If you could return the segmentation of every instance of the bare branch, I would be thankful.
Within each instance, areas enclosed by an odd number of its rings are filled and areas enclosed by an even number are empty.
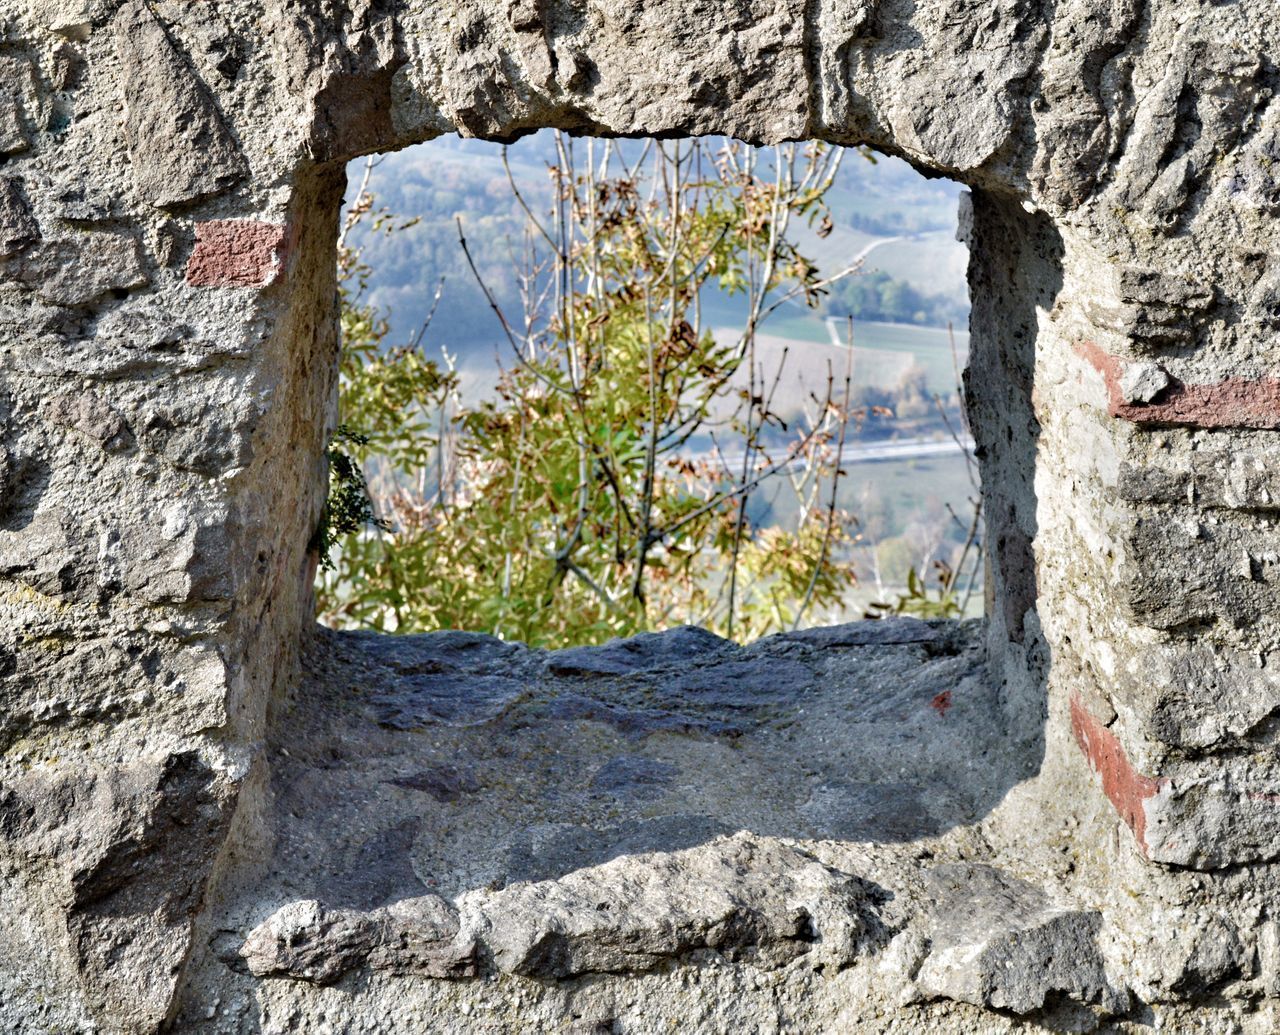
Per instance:
[[[831,494],[827,510],[827,520],[819,556],[807,585],[806,590],[796,614],[792,628],[797,630],[811,602],[822,570],[826,564],[834,529],[838,498],[839,479],[842,473],[842,461],[848,424],[848,415],[851,396],[853,372],[853,321],[849,316],[846,329],[847,355],[844,388],[844,407],[842,411],[835,465],[832,474]]]
[[[534,376],[547,387],[560,393],[571,394],[567,389],[557,384],[536,368],[525,358],[507,319],[480,274],[469,249],[463,232],[461,217],[457,215],[456,220],[459,242],[470,269],[482,291],[491,309],[498,318],[518,361]]]

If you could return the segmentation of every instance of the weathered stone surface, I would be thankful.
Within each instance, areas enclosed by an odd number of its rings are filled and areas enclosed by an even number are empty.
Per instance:
[[[1155,269],[1136,267],[1124,267],[1119,272],[1119,289],[1121,301],[1146,306],[1176,307],[1191,310],[1202,310],[1208,308],[1214,300],[1214,289],[1201,279],[1191,274],[1165,273]]]
[[[366,913],[353,910],[329,910],[314,901],[298,902],[281,908],[251,932],[240,951],[250,972],[258,977],[283,976],[323,984],[332,983],[354,967],[439,978],[461,978],[475,976],[478,967],[476,942],[460,934],[458,913],[438,896],[424,895]]]
[[[0,820],[10,864],[20,859],[41,874],[48,891],[65,911],[63,930],[92,1004],[140,1028],[153,1028],[165,1017],[185,959],[185,944],[229,818],[228,787],[192,752],[110,768],[63,773],[36,771],[0,785]]]
[[[0,156],[24,152],[29,148],[31,131],[29,121],[36,113],[32,109],[36,88],[36,77],[30,61],[22,54],[0,54]]]
[[[706,843],[734,832],[729,824],[714,817],[675,811],[686,796],[668,790],[647,800],[661,803],[644,811],[657,814],[645,819],[601,820],[588,824],[560,821],[536,822],[524,828],[513,830],[497,848],[484,868],[492,875],[489,885],[550,881],[580,869],[597,866],[617,858],[660,851],[673,851]],[[589,811],[597,816],[618,811],[591,793]]]
[[[944,634],[934,625],[909,617],[891,617],[875,622],[856,622],[833,626],[817,627],[779,634],[780,641],[791,641],[824,648],[833,648],[878,645],[937,643],[944,639]]]
[[[1129,994],[1108,973],[1124,955],[1108,955],[1101,908],[1079,904],[1073,878],[1030,880],[1019,874],[1053,872],[1014,842],[1001,857],[963,821],[976,804],[956,774],[977,782],[1018,764],[966,771],[965,752],[994,760],[1002,734],[989,729],[990,703],[977,707],[973,641],[936,624],[909,625],[885,645],[851,625],[826,646],[778,636],[744,649],[709,639],[701,656],[676,632],[609,649],[661,659],[680,653],[685,667],[713,667],[747,651],[764,660],[802,656],[822,677],[815,691],[723,747],[699,730],[631,740],[603,720],[565,722],[546,706],[548,699],[614,685],[617,677],[555,675],[555,655],[458,632],[395,639],[350,633],[321,637],[308,664],[309,682],[278,727],[272,793],[272,857],[247,864],[265,876],[237,883],[211,925],[216,933],[193,972],[183,1017],[196,1030],[220,1031],[232,1018],[217,1006],[274,988],[293,1009],[355,1025],[372,1010],[442,1023],[487,1001],[508,1003],[519,1024],[559,1024],[533,1009],[608,1015],[627,984],[649,976],[660,982],[628,1025],[644,1032],[686,979],[706,997],[707,972],[740,976],[748,989],[761,974],[788,1011],[810,1004],[805,1026],[838,1030],[852,1001],[871,1011],[900,1010],[902,1023],[961,1031],[975,1019],[960,1008],[1031,1018],[1051,1027],[1064,1009],[1077,1027],[1130,1011]],[[526,693],[506,711],[480,723],[387,730],[376,722],[384,686],[423,672],[459,680],[497,667],[526,684]],[[1249,974],[1246,943],[1215,928],[1199,943],[1191,935],[1156,949],[1155,999],[1176,1004],[1195,989],[1221,989]],[[731,1030],[757,1016],[758,1003],[727,1019],[700,1021],[694,1030]],[[866,993],[814,983],[815,975],[837,972],[869,985]],[[524,977],[539,981],[541,1007],[526,1003],[505,980]],[[914,688],[898,688],[907,658],[919,658]],[[1161,852],[1161,813],[1152,813],[1146,838]],[[269,1020],[273,1008],[249,1011],[238,1031]],[[939,685],[950,686],[951,706],[934,708]],[[618,818],[618,807],[643,808],[647,818]],[[316,999],[336,982],[343,1000]]]
[[[931,840],[975,809],[973,796],[997,798],[1003,791],[978,773],[972,786],[948,791],[940,774],[954,772],[957,754],[980,741],[999,752],[999,735],[984,718],[975,625],[944,631],[935,624],[905,623],[891,643],[877,644],[877,631],[846,628],[837,648],[777,636],[747,648],[680,630],[600,647],[604,655],[654,659],[623,678],[650,678],[678,656],[681,670],[713,670],[747,653],[762,665],[799,658],[820,676],[807,694],[758,717],[729,742],[693,728],[633,739],[605,719],[563,720],[551,705],[558,696],[608,696],[618,677],[560,674],[559,652],[536,651],[473,634],[445,633],[399,638],[346,634],[319,637],[308,662],[309,684],[280,728],[290,730],[288,756],[276,755],[270,876],[245,883],[212,924],[218,933],[195,980],[234,998],[250,974],[290,977],[306,985],[413,972],[455,981],[471,973],[535,975],[550,982],[588,974],[630,975],[718,961],[746,972],[771,971],[804,957],[802,972],[873,961],[904,913],[852,857],[826,858],[816,838]],[[524,686],[522,697],[485,721],[389,728],[378,721],[386,688],[427,674],[463,685],[498,667]],[[388,913],[431,892],[456,902],[462,930],[440,921],[435,971],[377,947],[415,936]],[[902,685],[903,659],[920,657],[938,635],[953,642]],[[945,728],[929,702],[941,682],[954,688]],[[867,779],[856,788],[843,778],[851,767]],[[914,759],[910,786],[901,777],[906,758]]]
[[[90,391],[79,394],[65,394],[53,397],[42,406],[42,413],[46,420],[81,433],[109,452],[126,451],[134,442],[134,435],[122,418],[105,400]]]
[[[1168,375],[1158,364],[1147,363],[1130,365],[1121,376],[1119,384],[1120,393],[1125,402],[1131,404],[1141,404],[1150,403],[1172,383]]]
[[[391,778],[388,783],[400,788],[428,793],[438,801],[449,802],[460,800],[463,796],[480,790],[481,786],[471,771],[450,765],[436,765],[415,771],[407,775]]]
[[[126,103],[126,131],[134,183],[143,200],[161,208],[189,202],[224,191],[247,174],[247,163],[210,93],[143,0],[129,0],[120,7],[112,23],[112,32],[121,67],[120,86]]]
[[[392,692],[377,700],[380,723],[392,729],[416,729],[439,723],[450,725],[475,725],[493,720],[520,697],[523,688],[519,680],[498,676],[465,676],[461,674],[426,674],[408,678]]]
[[[955,108],[931,104],[926,93],[936,87],[925,77],[907,77],[915,95],[905,99],[913,113],[910,126],[921,149],[944,166],[958,170],[975,169],[995,156],[1013,136],[1017,122],[1017,108],[1025,102],[1020,83],[1034,68],[1037,52],[1043,44],[1035,25],[1022,19],[1021,3],[1002,0],[988,8],[973,8],[947,24],[948,33],[930,32],[943,46],[935,56],[941,63],[941,71]],[[937,27],[944,17],[940,8],[925,13],[924,28]],[[952,117],[957,110],[965,113],[963,118]]]
[[[10,261],[16,279],[30,288],[43,300],[59,306],[82,306],[100,299],[109,293],[142,287],[148,283],[140,242],[133,235],[99,231],[85,231],[74,235],[45,240]]]
[[[1184,425],[1206,429],[1237,428],[1270,430],[1280,428],[1280,379],[1231,377],[1212,383],[1187,383],[1176,380],[1163,370],[1155,374],[1151,364],[1132,365],[1105,353],[1093,342],[1078,345],[1080,352],[1102,377],[1108,397],[1110,415],[1144,425]]]
[[[1109,988],[1097,938],[1102,919],[1099,914],[1058,906],[1044,890],[986,865],[950,864],[933,868],[926,880],[926,895],[931,902],[930,949],[916,980],[926,993],[1024,1015],[1042,1009],[1050,998],[1062,994],[1079,1003],[1103,1002],[1117,1012],[1127,1007],[1127,997],[1117,997]]]
[[[671,784],[678,772],[673,765],[642,756],[621,755],[612,759],[597,770],[590,781],[592,789],[623,799],[634,799],[641,800],[661,797],[665,788]]]
[[[502,971],[540,978],[564,978],[580,974],[645,971],[697,950],[713,950],[731,960],[748,955],[757,967],[780,966],[822,941],[831,964],[849,964],[859,941],[879,934],[875,889],[849,875],[830,870],[813,857],[741,835],[671,855],[627,857],[597,868],[577,871],[553,882],[514,885],[492,896],[479,891],[459,899],[465,922],[476,925]]]
[[[824,782],[815,787],[809,799],[801,808],[802,814],[824,835],[840,839],[887,841],[908,841],[927,836],[938,827],[927,798],[942,799],[946,793],[939,788],[927,788],[905,781],[878,782],[836,778]],[[934,708],[942,715],[946,710]]]
[[[662,634],[647,634],[597,647],[571,648],[554,652],[548,657],[547,670],[555,675],[566,676],[592,675],[601,676],[620,676],[665,665],[680,666],[696,658],[702,660],[719,649],[730,647],[730,643],[705,630],[695,627],[682,627]]]
[[[1146,829],[1146,802],[1160,792],[1163,781],[1136,772],[1115,735],[1093,716],[1078,697],[1071,701],[1072,729],[1081,750],[1100,779],[1103,792],[1113,804],[1120,816],[1133,832],[1140,846],[1147,852]]]
[[[1247,965],[1247,957],[1237,931],[1229,924],[1219,919],[1214,919],[1192,933],[1184,954],[1177,962],[1177,976],[1171,984],[1171,991],[1176,994],[1189,995],[1203,994],[1241,972]]]
[[[32,214],[19,181],[13,178],[0,178],[0,260],[17,254],[41,238],[39,227]]]
[[[195,248],[188,263],[186,274],[187,282],[196,287],[265,287],[282,273],[288,232],[284,225],[232,220],[197,223]]]
[[[253,435],[262,418],[260,406],[256,400],[225,400],[226,390],[219,391],[209,384],[209,398],[193,397],[142,401],[129,416],[140,442],[145,449],[163,458],[176,469],[212,477],[225,472],[241,471],[250,466],[254,458]],[[231,384],[220,388],[234,388],[233,379]]]
[[[0,150],[6,153],[14,153],[24,151],[27,146],[27,139],[26,132],[21,119],[21,106],[11,99],[0,111]]]

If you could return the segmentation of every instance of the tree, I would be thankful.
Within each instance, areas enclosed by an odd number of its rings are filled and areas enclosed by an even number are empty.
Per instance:
[[[828,222],[824,203],[840,154],[815,145],[759,151],[736,144],[649,144],[626,160],[618,144],[577,144],[561,136],[551,175],[554,203],[545,217],[527,204],[514,178],[508,183],[527,220],[515,275],[522,303],[515,314],[497,304],[459,226],[459,244],[506,335],[511,355],[492,401],[464,406],[451,364],[427,359],[420,342],[388,350],[385,321],[363,300],[369,272],[349,232],[360,223],[385,233],[396,226],[363,186],[347,219],[340,256],[343,290],[342,433],[334,455],[351,458],[366,478],[382,527],[341,528],[318,587],[322,616],[331,623],[398,631],[462,626],[537,643],[591,642],[684,621],[743,638],[797,625],[813,610],[836,607],[854,575],[842,552],[854,537],[852,518],[836,508],[835,481],[849,419],[849,376],[831,371],[799,426],[785,424],[770,405],[781,373],[758,363],[755,345],[759,326],[786,301],[817,305],[827,286],[850,271],[824,279],[787,237],[793,219]],[[799,503],[792,528],[755,528],[748,519],[748,502],[765,481],[784,484]],[[738,296],[744,308],[743,332],[733,341],[717,340],[702,323],[702,296],[713,288]]]

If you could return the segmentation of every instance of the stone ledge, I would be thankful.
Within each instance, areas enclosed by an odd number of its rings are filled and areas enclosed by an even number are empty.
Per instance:
[[[953,625],[901,619],[781,635],[742,648],[694,628],[550,653],[463,632],[404,637],[319,633],[310,652],[307,680],[277,716],[266,839],[275,845],[271,865],[234,876],[184,1000],[185,1031],[285,1031],[284,1015],[337,1030],[410,1030],[419,1022],[452,1031],[572,1030],[574,1010],[607,1026],[579,1030],[668,1031],[656,1018],[713,974],[737,987],[770,987],[778,1015],[815,1018],[796,1030],[827,1030],[840,1013],[836,1005],[806,1005],[817,987],[879,975],[874,1000],[884,1008],[926,1018],[939,1003],[1037,1017],[1068,1006],[1096,1019],[1127,1008],[1128,994],[1111,986],[1097,941],[1102,915],[991,864],[991,850],[974,825],[1009,791],[1010,776],[1035,765],[1014,750],[982,661],[979,624]],[[690,1030],[749,1030],[763,1015],[749,996]],[[657,982],[656,999],[627,1012],[618,1002],[639,981]],[[503,1021],[479,1019],[495,1003]]]

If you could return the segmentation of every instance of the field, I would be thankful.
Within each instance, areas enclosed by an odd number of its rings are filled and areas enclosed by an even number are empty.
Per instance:
[[[956,392],[956,363],[962,368],[967,360],[968,333],[955,330],[955,356],[945,329],[904,325],[854,321],[854,385],[894,388],[913,365],[924,369],[928,392],[946,397]],[[787,351],[787,372],[776,399],[780,410],[790,413],[813,391],[824,390],[829,361],[840,383],[845,367],[845,347],[832,344],[832,330],[843,342],[846,331],[844,321],[826,321],[811,311],[778,309],[757,337],[758,356],[766,371],[774,371],[785,347]],[[476,400],[490,392],[496,379],[499,363],[511,363],[507,347],[495,344],[467,349],[460,360],[466,399]],[[741,307],[735,300],[721,297],[704,300],[704,318],[719,341],[732,341],[740,333]]]
[[[968,358],[968,331],[956,330],[954,334],[957,355],[953,356],[950,340],[945,328],[853,321],[855,353],[855,383],[893,388],[907,367],[917,365],[925,370],[929,391],[945,396],[956,391],[956,361],[962,369]],[[801,365],[805,382],[814,385],[816,376],[825,379],[826,360],[838,358],[836,371],[843,372],[843,350],[832,348],[832,325],[813,312],[799,307],[783,307],[765,322],[760,340],[773,352],[779,352],[783,344],[791,345],[787,363]],[[715,330],[718,338],[735,335],[741,324],[742,309],[734,300],[721,297],[704,300],[704,318]],[[835,333],[842,343],[846,334],[845,321],[833,321]],[[866,363],[857,362],[860,355]]]
[[[798,236],[805,254],[814,259],[823,273],[834,274],[847,266],[854,257],[868,249],[862,268],[867,272],[882,270],[928,293],[960,294],[964,293],[968,260],[968,249],[955,239],[954,229],[926,231],[899,237],[877,236],[849,227],[839,226],[825,239],[804,232]]]

